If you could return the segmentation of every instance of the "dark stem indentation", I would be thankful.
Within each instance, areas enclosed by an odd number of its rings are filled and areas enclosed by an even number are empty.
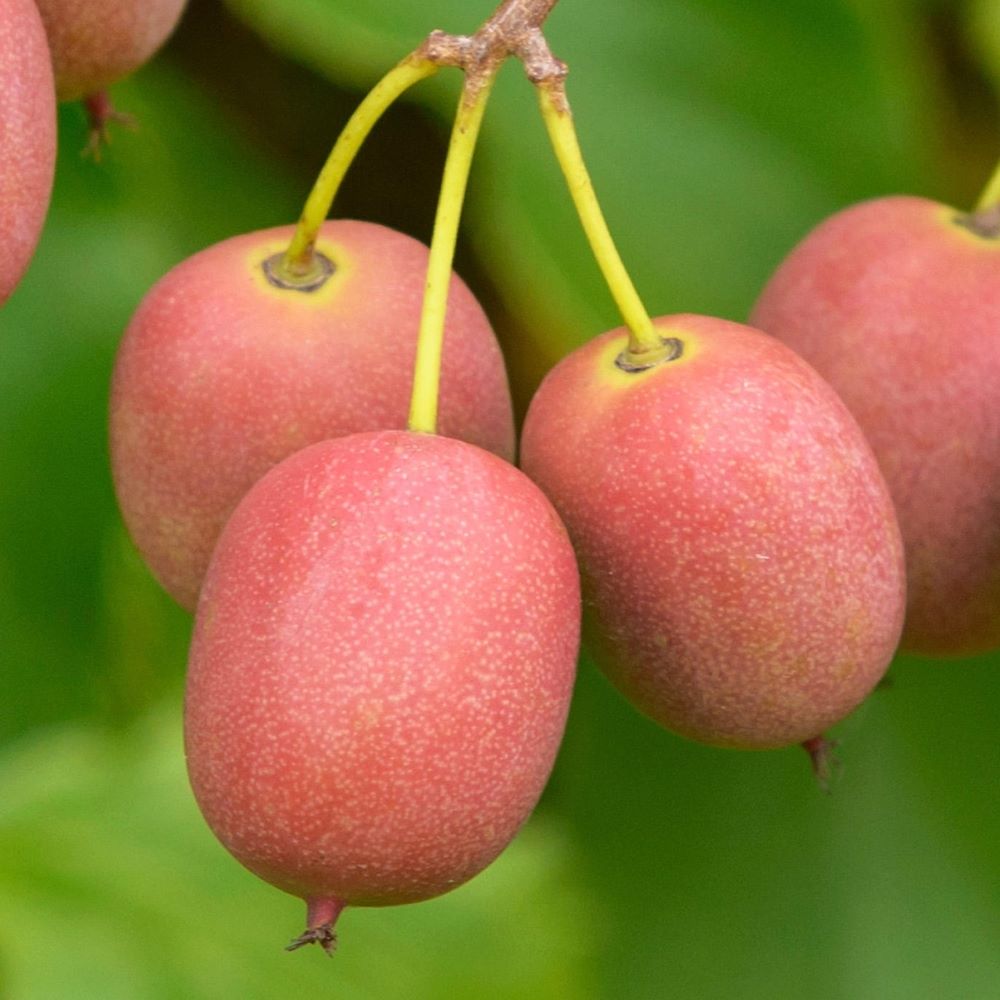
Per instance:
[[[270,284],[281,289],[309,293],[319,290],[332,276],[336,269],[334,263],[322,253],[314,251],[311,265],[308,271],[300,276],[290,272],[286,265],[284,253],[279,252],[264,260],[262,267],[265,275]]]
[[[661,338],[661,348],[637,354],[632,353],[627,349],[621,352],[615,360],[615,364],[619,369],[628,373],[636,373],[648,370],[661,364],[679,359],[683,354],[683,343],[679,338]]]
[[[956,215],[953,221],[958,225],[985,239],[994,240],[1000,238],[1000,204],[975,213]]]

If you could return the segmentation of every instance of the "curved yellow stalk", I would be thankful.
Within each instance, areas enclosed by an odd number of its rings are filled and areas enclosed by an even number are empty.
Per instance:
[[[431,244],[419,330],[408,428],[412,431],[431,433],[436,432],[441,360],[447,299],[460,217],[476,142],[494,78],[493,73],[483,80],[475,82],[470,90],[468,80],[462,94],[452,131],[442,179]]]
[[[541,111],[551,142],[591,248],[630,335],[628,354],[635,356],[662,350],[662,342],[626,270],[606,224],[582,155],[569,106],[566,102],[562,82],[543,82],[537,87]]]
[[[411,55],[394,67],[364,98],[342,130],[307,199],[290,246],[284,255],[281,267],[286,276],[299,279],[309,275],[313,266],[313,250],[319,230],[327,216],[343,178],[368,134],[388,107],[412,85],[436,73],[439,67],[428,59]]]

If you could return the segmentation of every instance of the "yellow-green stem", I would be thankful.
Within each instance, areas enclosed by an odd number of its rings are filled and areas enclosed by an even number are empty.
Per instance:
[[[443,175],[430,250],[419,330],[408,426],[411,431],[434,433],[436,429],[441,361],[447,300],[459,223],[474,150],[494,77],[491,73],[486,79],[476,80],[471,87],[468,79],[463,90],[452,131]]]
[[[630,334],[628,351],[632,356],[661,350],[662,342],[654,327],[624,266],[605,221],[584,161],[561,81],[545,81],[537,87],[542,115],[558,161],[593,253]]]
[[[1000,204],[1000,164],[998,164],[979,198],[975,210],[977,213],[986,211],[997,208]]]
[[[282,266],[285,273],[290,276],[301,277],[309,273],[313,263],[313,252],[318,233],[329,212],[342,180],[370,131],[390,105],[411,86],[437,72],[439,66],[427,59],[411,55],[389,71],[361,102],[341,132],[308,197],[289,248],[285,253]]]

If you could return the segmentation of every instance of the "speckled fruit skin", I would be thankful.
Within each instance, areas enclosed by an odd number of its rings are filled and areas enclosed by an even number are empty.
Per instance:
[[[610,679],[643,712],[677,733],[710,744],[748,749],[780,747],[810,739],[845,716],[873,689],[891,659],[901,627],[904,592],[901,542],[887,490],[862,433],[830,388],[792,352],[757,330],[716,319],[681,314],[655,320],[660,335],[681,341],[682,356],[642,372],[625,373],[614,363],[628,341],[624,329],[612,330],[572,353],[550,372],[530,405],[522,439],[522,466],[553,500],[575,544],[583,576],[587,641]]]
[[[0,306],[7,300],[27,268],[39,237],[48,207],[53,178],[56,148],[55,92],[45,33],[32,0],[0,0]]]
[[[138,69],[159,49],[173,31],[185,6],[185,0],[37,0],[37,5],[48,34],[59,100],[75,100],[101,90]]]
[[[1000,645],[1000,240],[976,235],[957,220],[969,218],[951,207],[915,197],[889,197],[856,205],[828,219],[795,248],[768,283],[753,312],[753,322],[799,352],[834,386],[867,435],[892,492],[906,548],[909,595],[902,643],[905,649],[931,654],[968,654]]]
[[[357,906],[415,902],[448,891],[476,874],[499,854],[531,812],[547,779],[562,735],[575,674],[580,612],[578,572],[569,539],[546,497],[514,466],[464,441],[386,430],[322,442],[292,456],[268,473],[244,498],[220,537],[199,603],[186,692],[186,750],[192,786],[209,826],[240,862],[263,879],[312,903],[325,898]]]
[[[261,272],[261,261],[287,248],[293,228],[285,227],[233,238],[197,254],[176,267],[150,291],[132,320],[120,348],[112,386],[110,423],[112,468],[121,510],[134,540],[159,581],[184,606],[192,609],[218,532],[242,495],[274,464],[307,444],[359,431],[406,427],[416,341],[428,253],[423,243],[377,224],[338,220],[323,226],[317,248],[336,263],[337,272],[321,289],[308,293],[273,288]],[[442,434],[462,438],[512,460],[514,449],[513,417],[504,361],[489,322],[468,288],[457,277],[452,280],[444,347],[439,425]]]

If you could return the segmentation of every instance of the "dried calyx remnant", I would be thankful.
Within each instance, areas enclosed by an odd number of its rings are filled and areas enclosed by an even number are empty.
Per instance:
[[[332,898],[316,898],[307,900],[307,928],[302,934],[287,945],[285,951],[292,951],[309,944],[319,944],[328,956],[332,957],[336,949],[337,941],[334,926],[345,905],[344,901]]]
[[[813,772],[819,786],[823,792],[830,793],[833,782],[840,767],[840,761],[835,752],[839,746],[838,741],[827,738],[821,734],[803,742],[802,746],[809,755]]]

